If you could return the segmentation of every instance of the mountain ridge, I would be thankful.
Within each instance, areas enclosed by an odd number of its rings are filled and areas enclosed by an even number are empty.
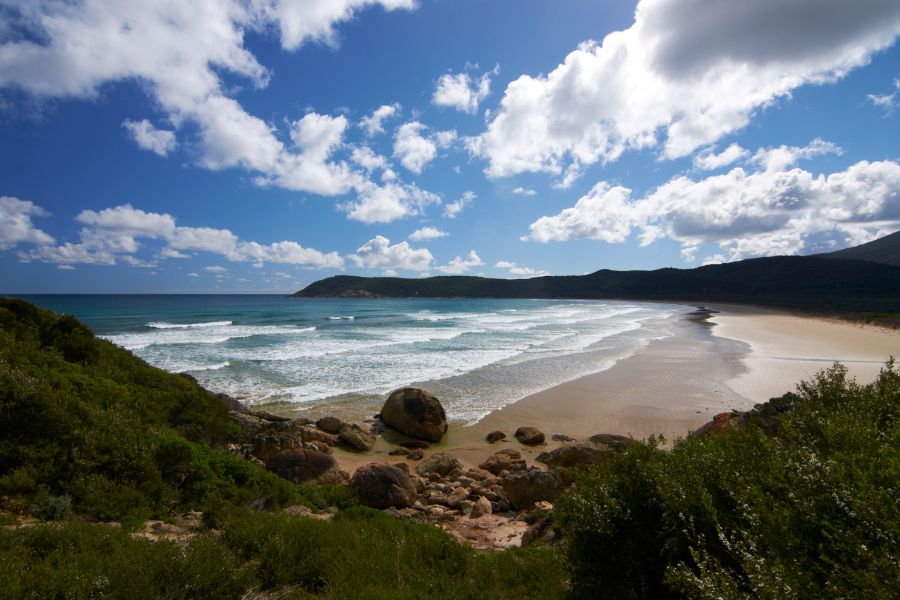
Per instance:
[[[816,256],[783,256],[751,259],[735,262],[687,269],[665,268],[652,271],[617,271],[604,269],[585,275],[547,276],[524,279],[498,279],[470,276],[443,276],[414,279],[383,277],[333,276],[313,283],[292,295],[296,297],[390,298],[397,297],[530,298],[553,299],[604,299],[748,303],[827,312],[875,311],[900,312],[900,267],[869,261]]]

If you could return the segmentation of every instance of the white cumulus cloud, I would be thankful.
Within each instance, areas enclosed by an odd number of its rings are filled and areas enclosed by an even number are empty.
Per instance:
[[[480,104],[490,93],[491,76],[498,72],[498,67],[486,73],[477,78],[472,77],[467,72],[443,74],[439,79],[432,97],[432,103],[438,106],[451,107],[466,113],[475,114]]]
[[[357,267],[364,268],[391,269],[398,269],[418,271],[424,271],[428,269],[433,261],[433,256],[427,248],[413,248],[405,241],[392,245],[387,237],[378,235],[357,249],[356,253],[349,257]]]
[[[398,114],[400,110],[400,105],[395,103],[390,105],[382,105],[371,114],[362,118],[359,125],[368,137],[372,137],[385,131],[383,126],[384,121]]]
[[[435,227],[425,227],[415,230],[409,237],[410,240],[416,242],[446,237],[450,234]]]
[[[749,156],[749,152],[738,144],[733,143],[719,153],[715,153],[714,149],[710,148],[703,151],[694,156],[693,161],[694,168],[701,170],[716,170],[734,163],[745,159]]]
[[[258,89],[267,86],[271,73],[245,45],[245,36],[279,31],[283,48],[292,51],[308,41],[336,43],[334,26],[351,18],[360,9],[378,5],[388,10],[416,8],[415,0],[211,0],[136,2],[121,0],[84,0],[80,2],[33,2],[29,0],[8,0],[3,11],[9,22],[0,39],[0,88],[17,88],[40,98],[67,97],[94,99],[104,84],[126,80],[139,82],[177,130],[193,124],[187,131],[196,132],[197,164],[214,170],[238,167],[257,173],[256,183],[325,195],[342,195],[363,180],[344,163],[327,160],[347,124],[332,116],[330,123],[312,123],[306,116],[293,125],[290,134],[298,148],[285,147],[273,125],[249,113],[232,95],[237,86],[223,84],[223,75],[240,78]],[[125,122],[125,126],[140,146],[165,156],[175,146],[175,132],[156,129],[146,119]],[[322,128],[321,146],[303,136],[303,130]],[[301,129],[300,142],[295,136],[296,129]]]
[[[401,184],[393,181],[389,181],[383,185],[368,183],[360,189],[356,200],[343,204],[341,208],[347,213],[350,219],[367,223],[387,223],[403,218],[422,214],[426,207],[440,203],[442,199],[438,195],[420,188],[414,184]]]
[[[509,84],[483,135],[467,140],[471,152],[488,160],[487,173],[492,178],[539,170],[559,175],[569,168],[616,160],[628,148],[660,147],[664,158],[682,157],[746,125],[755,111],[785,97],[801,85],[833,82],[868,61],[872,54],[890,45],[900,32],[900,4],[893,0],[872,0],[862,3],[839,0],[719,0],[640,0],[632,27],[607,35],[602,42],[584,42],[547,75],[523,75]]]
[[[551,274],[549,272],[542,270],[537,270],[529,267],[523,266],[513,262],[500,260],[495,264],[495,268],[507,270],[509,274],[514,275],[518,278],[524,278],[546,276]]]
[[[35,227],[32,221],[32,217],[47,216],[47,212],[30,201],[3,195],[0,199],[0,250],[5,250],[13,247],[21,243],[26,243],[42,245],[51,244],[55,241],[52,236]]]
[[[721,255],[733,260],[757,256],[792,254],[813,250],[825,238],[843,245],[862,243],[900,228],[900,164],[893,161],[859,162],[842,171],[819,175],[782,162],[778,169],[765,159],[755,172],[737,167],[726,173],[696,180],[683,176],[675,177],[642,198],[634,199],[630,189],[601,181],[572,207],[552,216],[543,217],[532,223],[527,239],[544,243],[574,239],[595,239],[613,243],[623,242],[636,232],[643,246],[663,237],[680,242],[684,259],[693,261],[702,244],[717,244]]]
[[[134,255],[142,249],[141,240],[159,240],[165,245],[157,254],[158,258],[188,258],[184,251],[205,252],[221,256],[230,261],[241,262],[292,264],[312,268],[343,268],[344,262],[337,252],[327,253],[304,247],[292,240],[266,244],[242,240],[230,230],[205,227],[178,226],[174,217],[168,214],[147,212],[127,204],[96,211],[82,210],[75,219],[84,226],[79,233],[80,242],[53,246],[53,239],[47,235],[33,237],[33,243],[41,244],[37,249],[17,253],[21,261],[36,260],[59,264],[90,264],[113,265],[119,260],[133,266],[151,266],[155,264]],[[4,204],[0,200],[0,214]]]
[[[170,152],[174,150],[177,144],[176,136],[173,131],[165,130],[156,128],[147,118],[140,121],[125,120],[122,125],[128,132],[137,145],[141,148],[153,152],[158,155],[165,157]]]
[[[454,258],[446,265],[437,267],[439,271],[447,274],[456,275],[467,272],[473,268],[484,265],[484,263],[474,250],[470,250],[465,258],[458,256]]]
[[[477,195],[471,191],[465,191],[460,198],[447,204],[443,214],[445,218],[454,218],[459,215],[462,211],[476,199]]]

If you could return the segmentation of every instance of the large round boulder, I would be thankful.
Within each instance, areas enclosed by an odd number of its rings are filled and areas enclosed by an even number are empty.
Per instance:
[[[390,394],[381,411],[380,416],[383,423],[407,435],[433,442],[440,442],[448,428],[448,423],[444,409],[438,400],[429,392],[419,388],[407,387],[396,390]]]
[[[378,463],[371,463],[358,468],[351,480],[350,484],[357,493],[361,504],[372,508],[383,509],[394,507],[402,508],[412,506],[416,498],[416,489],[407,473],[394,465]]]
[[[313,450],[302,448],[295,448],[281,451],[275,460],[272,470],[282,477],[296,483],[339,484],[346,484],[349,479],[348,473],[341,470],[336,460],[330,455]]]

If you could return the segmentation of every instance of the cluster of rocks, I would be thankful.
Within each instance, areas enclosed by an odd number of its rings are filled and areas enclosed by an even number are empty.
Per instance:
[[[505,446],[474,468],[467,468],[453,455],[439,452],[424,459],[424,450],[443,439],[448,427],[445,411],[438,400],[429,392],[416,388],[403,388],[391,393],[375,422],[367,426],[344,422],[330,415],[314,422],[307,419],[290,419],[229,404],[233,417],[241,427],[242,439],[232,449],[287,479],[297,483],[346,484],[354,489],[363,505],[388,511],[401,518],[443,523],[461,518],[478,519],[491,515],[502,515],[512,520],[530,511],[546,512],[572,482],[571,470],[598,464],[634,442],[629,438],[602,433],[582,441],[556,433],[552,439],[563,444],[537,455],[536,460],[546,467],[530,466],[520,451]],[[412,471],[407,462],[374,462],[359,467],[351,478],[332,455],[332,448],[338,445],[358,451],[368,451],[374,446],[377,434],[385,432],[386,427],[413,438],[400,442],[389,454],[419,462]],[[546,435],[535,427],[519,427],[512,437],[525,446],[545,445]],[[549,530],[545,519],[527,539],[546,539]],[[506,439],[506,433],[495,431],[485,436],[488,442],[495,443]]]
[[[374,423],[367,425],[345,422],[333,416],[326,416],[316,421],[303,418],[293,419],[245,408],[237,401],[225,395],[220,396],[241,429],[241,442],[231,445],[229,449],[296,483],[314,483],[347,484],[350,478],[331,454],[334,446],[339,445],[352,450],[365,452],[374,448],[377,433],[387,426],[408,436],[420,439],[404,441],[392,454],[401,455],[411,460],[420,460],[431,442],[440,442],[447,430],[448,424],[445,412],[439,401],[429,392],[416,388],[401,388],[391,394]]]
[[[600,434],[584,441],[574,440],[541,454],[536,459],[547,467],[529,466],[519,450],[505,448],[494,453],[476,468],[465,469],[458,459],[446,453],[435,454],[419,464],[412,473],[407,463],[373,463],[360,467],[350,482],[363,505],[387,510],[398,517],[439,523],[463,516],[474,519],[493,514],[503,514],[511,519],[532,510],[547,511],[572,482],[572,469],[597,464],[634,442],[630,438]]]

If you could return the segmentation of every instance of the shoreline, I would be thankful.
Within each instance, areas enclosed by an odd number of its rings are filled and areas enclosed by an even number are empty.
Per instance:
[[[444,440],[425,451],[425,457],[440,452],[450,453],[468,467],[475,467],[496,451],[509,447],[519,451],[530,465],[538,454],[562,444],[550,438],[555,433],[582,439],[598,433],[623,435],[640,440],[661,435],[670,443],[705,424],[717,413],[750,409],[754,405],[796,389],[797,384],[839,360],[848,367],[849,375],[864,383],[873,380],[890,355],[900,353],[900,332],[875,326],[797,314],[761,307],[725,304],[706,305],[718,313],[698,318],[683,314],[676,317],[674,336],[654,340],[605,370],[582,376],[527,396],[493,411],[473,425],[452,423]],[[413,469],[417,463],[388,453],[394,446],[390,436],[379,437],[373,450],[361,454],[337,448],[334,455],[348,473],[370,462],[405,462]],[[535,426],[546,434],[546,443],[532,448],[518,443],[512,434],[520,426]],[[492,430],[504,431],[508,438],[492,445],[485,441],[485,435]]]

